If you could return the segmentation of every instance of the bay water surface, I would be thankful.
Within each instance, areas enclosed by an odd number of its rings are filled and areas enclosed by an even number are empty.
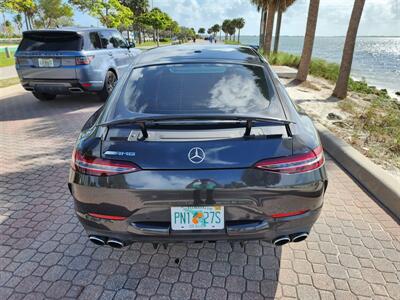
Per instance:
[[[357,39],[352,68],[352,78],[359,80],[363,79],[371,85],[381,88],[385,88],[392,92],[400,91],[400,37],[358,37]],[[324,59],[330,62],[340,63],[341,61],[345,37],[316,37],[313,50],[313,57]],[[304,37],[296,36],[281,36],[279,51],[286,52],[293,54],[301,55],[303,45]],[[246,44],[254,44],[258,45],[259,36],[241,36],[241,43]]]

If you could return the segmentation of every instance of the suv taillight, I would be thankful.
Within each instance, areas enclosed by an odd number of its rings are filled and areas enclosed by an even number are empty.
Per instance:
[[[85,174],[96,176],[109,176],[134,172],[141,170],[136,164],[128,162],[111,160],[99,158],[84,156],[79,151],[74,150],[72,157],[71,167],[76,171]]]
[[[76,66],[77,65],[87,65],[91,63],[94,58],[94,55],[90,55],[88,56],[81,56],[75,57]]]
[[[325,160],[324,159],[323,149],[322,146],[318,146],[318,147],[311,151],[307,153],[299,155],[274,159],[269,159],[258,162],[255,166],[257,168],[272,172],[281,173],[293,174],[298,173],[302,173],[317,169],[323,166]]]

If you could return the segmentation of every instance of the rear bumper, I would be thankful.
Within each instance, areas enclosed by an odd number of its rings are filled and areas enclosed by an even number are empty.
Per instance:
[[[267,242],[271,242],[280,237],[286,236],[290,238],[294,235],[300,233],[309,233],[313,225],[320,215],[322,207],[300,216],[290,217],[268,223],[268,227],[261,230],[231,233],[228,229],[227,225],[224,230],[208,231],[191,231],[179,232],[169,229],[166,233],[140,234],[135,227],[128,222],[122,221],[101,221],[81,215],[78,211],[78,217],[89,237],[90,236],[99,236],[108,239],[116,239],[121,241],[126,245],[136,242],[169,243],[196,241],[208,241],[231,240],[237,241],[254,240],[262,240]],[[121,231],[121,224],[115,224],[122,222],[127,231]],[[113,222],[116,227],[114,231],[111,224],[103,224],[108,222]]]
[[[288,236],[301,232],[309,232],[320,213],[323,203],[323,197],[327,182],[325,168],[299,175],[287,175],[270,173],[256,169],[157,171],[143,171],[104,178],[85,175],[71,171],[68,185],[75,200],[75,207],[78,217],[88,234],[121,240],[127,244],[137,241],[161,242],[233,240],[260,240],[271,241],[280,236]],[[225,226],[224,230],[192,231],[171,231],[170,206],[202,206],[204,205],[222,205],[225,209]],[[120,221],[106,220],[92,217],[87,213],[94,213],[126,217],[126,219]],[[272,214],[292,212],[306,210],[302,215],[273,219]]]
[[[91,81],[83,83],[85,84],[87,83],[91,86],[85,86],[77,80],[73,79],[69,80],[65,79],[21,79],[21,84],[25,90],[30,91],[42,93],[57,94],[67,95],[71,94],[88,93],[100,91],[103,87],[103,82],[91,82]]]

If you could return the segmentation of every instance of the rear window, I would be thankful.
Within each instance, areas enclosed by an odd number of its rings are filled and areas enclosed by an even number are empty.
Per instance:
[[[80,51],[82,48],[82,40],[81,36],[75,33],[48,32],[40,32],[32,34],[33,33],[25,34],[19,46],[18,50],[21,51]]]
[[[197,113],[261,113],[267,109],[273,96],[273,90],[269,81],[266,77],[262,67],[250,65],[230,64],[175,64],[169,65],[152,66],[134,69],[130,75],[117,103],[114,117],[127,116],[127,112],[136,113],[172,114]]]

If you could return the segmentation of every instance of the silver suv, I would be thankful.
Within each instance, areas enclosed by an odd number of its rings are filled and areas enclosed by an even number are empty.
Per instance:
[[[26,90],[31,91],[36,98],[43,101],[54,99],[58,94],[97,93],[102,100],[106,100],[113,89],[116,82],[123,74],[140,50],[133,48],[135,44],[129,44],[116,29],[96,28],[64,28],[60,29],[25,31],[21,42],[15,54],[16,60],[16,68],[22,85]]]

